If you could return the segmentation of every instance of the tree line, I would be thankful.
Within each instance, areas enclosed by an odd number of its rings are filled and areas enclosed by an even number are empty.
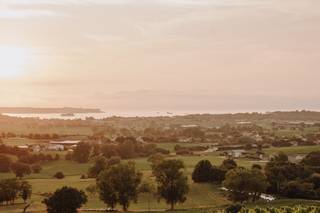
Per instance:
[[[32,187],[27,181],[23,181],[16,179],[2,179],[4,180],[0,180],[0,204],[3,205],[11,205],[15,204],[15,199],[20,198],[26,203],[27,200],[30,199],[32,192]]]
[[[118,137],[115,143],[101,144],[94,144],[87,142],[80,142],[74,150],[73,153],[66,156],[66,160],[73,160],[79,163],[87,163],[91,159],[97,156],[101,155],[107,158],[115,157],[119,157],[122,159],[130,159],[138,157],[147,157],[153,154],[158,153],[167,154],[171,153],[168,150],[157,147],[155,144],[144,144],[138,141],[133,137]]]
[[[221,166],[213,166],[209,160],[201,160],[196,166],[192,174],[192,178],[194,182],[203,183],[218,183],[225,187],[228,192],[230,199],[236,202],[242,202],[250,200],[255,201],[260,198],[261,193],[265,193],[292,198],[312,199],[316,200],[320,198],[320,152],[310,152],[300,163],[293,163],[289,161],[288,156],[283,153],[280,153],[272,158],[272,160],[265,165],[264,170],[261,165],[254,164],[251,169],[237,166],[235,161],[231,159],[224,160]]]

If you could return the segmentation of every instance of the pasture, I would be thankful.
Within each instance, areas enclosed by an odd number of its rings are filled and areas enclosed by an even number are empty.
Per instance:
[[[95,179],[81,179],[81,174],[86,174],[92,163],[81,164],[71,161],[64,160],[64,156],[66,152],[57,152],[61,155],[61,160],[41,164],[43,168],[39,174],[32,174],[24,178],[33,185],[32,207],[29,210],[34,213],[45,212],[45,206],[40,202],[44,199],[44,195],[64,186],[70,186],[85,190],[86,187],[95,183]],[[192,182],[190,174],[197,163],[201,160],[205,159],[210,160],[213,165],[220,165],[224,159],[218,152],[206,155],[180,156],[174,156],[167,157],[180,159],[185,163],[186,171],[189,176],[190,190],[185,203],[177,206],[178,209],[189,209],[185,212],[200,212],[199,208],[212,209],[223,208],[230,203],[224,195],[222,191],[220,191],[218,186],[210,184],[197,184]],[[170,207],[163,201],[158,202],[157,198],[149,194],[141,194],[137,203],[131,203],[130,210],[142,212],[149,210],[147,209],[162,211]],[[303,147],[294,147],[274,148],[264,149],[265,152],[269,154],[281,151],[290,155],[305,154],[312,151],[320,149],[320,146],[307,146]],[[151,172],[151,166],[146,158],[138,158],[133,160],[136,164],[137,169],[141,171],[146,179],[152,179]],[[105,204],[99,200],[98,194],[95,196],[89,196],[88,202],[82,209],[96,209],[105,208]],[[0,207],[0,213],[13,213],[20,212],[24,206],[21,201],[18,201],[19,204],[12,206],[4,206]],[[248,168],[257,163],[262,165],[265,163],[243,158],[236,159],[238,165]],[[177,143],[169,144],[158,144],[159,147],[166,148],[172,152]],[[60,181],[52,176],[59,171],[63,172],[66,177]],[[9,178],[15,177],[10,173],[0,173],[0,179]],[[275,204],[291,203],[291,200],[276,200]],[[18,145],[18,141],[6,141],[7,144]],[[266,202],[260,202],[259,205],[266,205]],[[301,201],[302,204],[308,201]],[[209,144],[200,144],[203,145],[211,145]],[[188,146],[188,144],[182,144]]]

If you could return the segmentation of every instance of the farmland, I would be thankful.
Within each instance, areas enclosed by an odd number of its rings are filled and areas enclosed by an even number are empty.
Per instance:
[[[92,163],[80,164],[72,161],[58,160],[60,161],[51,162],[43,164],[43,170],[38,174],[32,174],[25,178],[33,185],[33,193],[32,200],[34,203],[31,209],[37,211],[43,211],[45,207],[41,202],[44,198],[42,195],[46,193],[52,192],[61,187],[66,185],[85,190],[86,187],[95,183],[95,179],[80,179],[82,174],[86,174]],[[187,209],[212,208],[223,208],[230,203],[219,189],[219,187],[211,184],[202,184],[192,183],[190,176],[189,176],[190,186],[190,190],[187,201],[183,204],[178,206],[178,208]],[[163,201],[158,202],[157,198],[153,197],[150,198],[150,194],[141,194],[137,203],[133,203],[130,208],[132,210],[146,211],[148,208],[162,210],[169,208]],[[190,175],[196,163],[203,159],[208,159],[215,165],[219,165],[224,159],[216,154],[206,156],[184,156],[170,157],[183,160],[187,169],[188,174]],[[136,163],[137,169],[143,172],[145,177],[146,178],[150,177],[151,173],[150,163],[144,158],[132,159]],[[99,200],[98,196],[89,196],[89,202],[82,208],[87,209],[95,209],[104,208],[105,204]],[[0,207],[0,212],[19,212],[23,205],[17,205],[10,207]],[[256,162],[244,159],[235,160],[239,166],[249,167]],[[301,150],[297,149],[291,149],[287,150],[282,148],[278,150],[277,149],[267,150],[271,152],[280,151],[285,151],[291,154],[301,153]],[[53,176],[57,171],[63,171],[66,176],[64,179],[60,180],[54,179]],[[0,174],[0,178],[9,178],[14,177],[13,174]],[[282,204],[281,200],[275,202],[279,205]],[[308,203],[308,201],[301,201],[301,203]],[[292,201],[284,201],[285,204]],[[266,205],[264,202],[258,205]],[[302,149],[306,151],[309,149]],[[165,147],[169,146],[164,144]]]
[[[116,146],[126,137],[144,141],[135,143],[155,148],[165,153],[165,159],[178,159],[184,162],[185,169],[190,187],[186,202],[177,206],[178,209],[183,209],[187,212],[199,212],[201,208],[209,212],[215,209],[223,209],[232,203],[227,197],[224,191],[220,190],[221,185],[205,183],[194,183],[191,178],[191,174],[198,162],[202,160],[209,160],[212,165],[219,166],[225,159],[233,157],[229,155],[232,149],[244,149],[250,156],[234,157],[238,166],[250,169],[255,164],[260,164],[263,168],[270,157],[280,152],[284,153],[294,160],[296,156],[304,156],[311,152],[320,150],[320,145],[316,144],[319,139],[319,129],[318,124],[287,123],[283,121],[275,124],[265,120],[261,120],[245,125],[240,125],[235,122],[223,123],[231,120],[227,117],[210,123],[210,116],[193,117],[187,116],[172,118],[111,118],[107,120],[64,121],[58,120],[21,119],[4,117],[0,122],[0,128],[2,132],[2,144],[9,147],[28,146],[31,153],[33,147],[40,146],[42,154],[54,156],[58,154],[60,159],[40,162],[42,169],[39,173],[32,173],[24,177],[32,186],[33,193],[31,199],[32,204],[28,211],[33,212],[45,212],[45,206],[42,202],[45,196],[64,186],[69,186],[84,190],[88,187],[96,183],[95,179],[86,177],[89,169],[94,163],[94,157],[83,163],[79,163],[72,160],[64,160],[70,151],[54,151],[45,149],[51,140],[81,140],[97,146]],[[155,210],[162,211],[170,208],[165,202],[148,193],[140,193],[136,204],[131,202],[130,210],[139,211]],[[151,164],[148,159],[150,154],[133,152],[131,157],[122,156],[122,162],[129,161],[135,162],[136,168],[143,173],[144,180],[154,180],[151,169]],[[246,204],[252,207],[256,205],[263,206],[277,206],[288,205],[292,203],[299,204],[318,205],[318,202],[303,200],[286,199],[282,198],[269,203],[262,201]],[[101,209],[106,207],[97,194],[93,195],[89,194],[88,203],[81,209]],[[22,200],[17,200],[18,204],[11,206],[0,206],[0,212],[9,213],[20,212],[23,207]],[[0,179],[14,178],[14,173],[0,173]],[[57,172],[62,172],[66,176],[62,179],[57,179],[53,177]],[[3,153],[14,161],[19,161],[19,156]],[[196,123],[200,126],[186,128],[179,125]],[[219,150],[207,152],[201,151],[211,146]],[[188,153],[177,154],[180,148]],[[263,159],[259,159],[258,152],[264,154]],[[100,154],[105,154],[99,148]],[[309,145],[304,145],[307,141]],[[168,125],[160,126],[167,123]]]

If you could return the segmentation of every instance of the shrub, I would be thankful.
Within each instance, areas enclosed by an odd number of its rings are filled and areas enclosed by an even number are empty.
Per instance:
[[[58,179],[63,179],[65,177],[63,173],[64,172],[58,172],[53,176]]]
[[[52,195],[48,198],[46,198],[43,202],[47,207],[47,212],[50,213],[58,213],[62,212],[69,213],[73,213],[77,212],[77,209],[87,202],[87,197],[85,193],[74,188],[68,187],[64,187],[60,189],[59,189]]]
[[[240,212],[241,208],[242,210],[242,205],[238,204],[233,204],[235,205],[231,205],[227,207],[225,211],[227,212],[225,213],[236,213]]]

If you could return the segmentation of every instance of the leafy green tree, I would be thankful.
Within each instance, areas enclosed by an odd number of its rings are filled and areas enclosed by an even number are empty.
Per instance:
[[[241,208],[242,210],[242,205],[238,204],[235,204],[228,206],[225,210],[226,213],[236,213],[240,212]]]
[[[237,166],[236,162],[232,159],[225,159],[222,163],[220,167],[225,170],[227,171],[233,169],[237,167]]]
[[[314,185],[311,183],[295,181],[289,181],[285,186],[282,192],[283,195],[289,198],[294,198],[313,199],[319,199],[320,197],[320,196],[318,196],[316,191],[314,189]]]
[[[194,169],[193,174],[192,172],[192,177],[193,181],[197,183],[210,182],[212,179],[211,175],[212,173],[212,165],[210,161],[208,160],[202,160],[198,162]]]
[[[153,167],[153,173],[156,177],[156,181],[158,185],[157,189],[159,196],[165,199],[167,203],[171,205],[171,209],[174,209],[175,204],[179,202],[182,203],[186,201],[186,194],[188,193],[189,189],[187,177],[184,173],[184,163],[180,160],[165,160]]]
[[[141,184],[142,173],[136,171],[135,165],[132,161],[127,163],[122,163],[114,165],[102,172],[100,174],[97,179],[97,185],[99,189],[100,199],[106,203],[111,209],[114,209],[117,202],[122,205],[123,211],[127,211],[131,201],[136,201],[138,196],[140,182]]]
[[[73,160],[74,160],[79,163],[87,163],[89,160],[90,155],[91,151],[91,145],[89,143],[83,142],[79,142],[73,153]]]
[[[31,172],[30,166],[26,164],[22,163],[15,162],[17,163],[12,163],[11,168],[11,170],[15,173],[16,177],[21,178],[25,176],[25,175],[29,175]]]
[[[84,204],[87,202],[87,197],[84,192],[74,188],[65,186],[60,189],[56,190],[53,195],[48,198],[44,199],[43,203],[47,206],[47,209],[48,213],[76,213],[78,208],[79,208]]]
[[[137,143],[135,140],[127,139],[126,139],[118,145],[117,150],[122,159],[129,159],[137,156],[136,155],[135,147]]]
[[[9,172],[10,170],[10,168],[12,161],[8,156],[4,155],[1,154],[0,157],[0,170],[1,174],[3,172]]]
[[[164,155],[160,153],[156,153],[152,155],[148,158],[148,162],[150,162],[152,166],[152,167],[158,164],[164,160],[165,159],[165,155]]]
[[[118,154],[117,150],[117,146],[116,145],[106,144],[107,145],[103,145],[101,148],[101,152],[103,155],[103,156],[107,158],[111,158],[113,156],[117,156]]]
[[[32,186],[26,181],[22,181],[20,184],[20,195],[21,197],[24,201],[25,204],[27,200],[31,197],[32,193]]]
[[[320,189],[320,173],[314,173],[314,174],[310,176],[309,181],[314,184],[314,188],[316,189]],[[319,195],[320,197],[320,194]]]
[[[212,166],[210,173],[212,183],[213,182],[221,184],[224,179],[225,179],[225,175],[227,171],[221,168],[222,167]]]
[[[315,171],[320,172],[320,151],[315,151],[310,153],[303,159],[301,163],[314,169]]]
[[[119,156],[113,156],[108,159],[107,160],[106,164],[108,164],[105,166],[109,167],[120,163],[121,161],[121,157]]]
[[[100,156],[96,157],[96,158],[94,162],[94,165],[90,168],[89,169],[88,173],[88,177],[92,178],[96,178],[100,173],[101,172],[105,169],[107,165],[107,161],[105,157],[101,156]]]
[[[18,180],[16,179],[2,179],[4,180],[0,180],[0,204],[5,202],[7,205],[10,204],[14,204],[15,202],[15,200],[18,196],[20,189],[20,185]]]
[[[269,185],[267,178],[263,172],[259,169],[258,169],[255,168],[250,170],[251,176],[250,180],[250,184],[249,191],[252,198],[253,203],[254,202],[258,199],[259,199],[262,193],[266,192],[267,189]]]
[[[292,163],[288,161],[288,156],[283,153],[280,153],[277,155],[268,162],[265,167],[265,173],[267,177],[270,184],[270,187],[268,191],[280,194],[284,187],[287,182],[292,181],[298,178],[298,177],[305,178],[310,175],[310,171],[305,171],[306,168]]]
[[[241,168],[236,168],[231,170],[227,172],[225,180],[223,182],[224,187],[225,187],[229,190],[230,190],[231,195],[231,199],[236,202],[238,201],[242,202],[248,200],[251,196],[253,201],[254,201],[259,197],[261,193],[265,192],[268,186],[267,178],[265,176],[261,171],[256,169],[250,170],[240,167]]]

